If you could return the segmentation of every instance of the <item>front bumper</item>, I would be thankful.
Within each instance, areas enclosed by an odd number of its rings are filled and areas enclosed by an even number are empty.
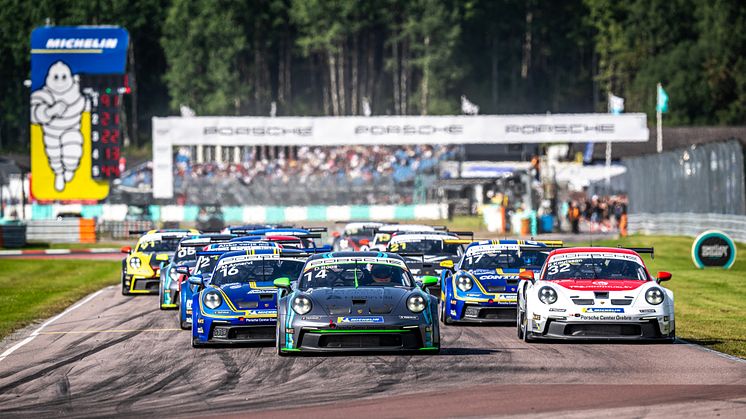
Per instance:
[[[212,320],[207,318],[197,317],[197,324],[192,326],[197,332],[196,336],[201,344],[234,344],[257,343],[274,343],[276,335],[276,323],[274,319],[248,322],[236,321]]]
[[[639,319],[635,321],[571,321],[549,318],[543,325],[532,320],[529,321],[529,339],[576,340],[596,340],[600,341],[617,340],[648,341],[663,340],[672,340],[675,336],[675,329],[673,320],[668,321],[657,317],[646,319]]]
[[[280,331],[280,349],[284,352],[357,352],[438,351],[440,344],[438,325],[426,320],[424,315],[418,315],[416,319],[402,319],[398,316],[382,316],[385,320],[376,324],[361,324],[349,325],[335,322],[336,318],[322,316],[322,318],[312,320],[295,318],[292,322],[292,328],[283,327]],[[287,321],[284,317],[281,321]]]
[[[130,293],[137,294],[159,294],[160,278],[159,276],[152,277],[134,276],[125,275],[124,282],[124,286],[128,288]]]
[[[515,322],[516,318],[516,304],[511,302],[485,302],[457,300],[454,299],[449,302],[447,314],[451,321],[469,323],[498,323]]]

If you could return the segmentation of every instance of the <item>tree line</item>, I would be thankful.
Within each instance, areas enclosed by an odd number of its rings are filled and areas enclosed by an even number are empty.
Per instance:
[[[744,124],[746,120],[746,4],[738,0],[631,0],[623,2],[609,0],[213,0],[5,0],[0,7],[0,68],[3,76],[0,80],[0,148],[26,149],[28,141],[28,90],[22,82],[29,77],[29,35],[34,26],[115,24],[129,29],[131,41],[129,63],[131,78],[136,81],[136,95],[127,98],[128,113],[137,112],[132,129],[139,131],[140,145],[149,137],[150,117],[175,114],[183,104],[201,115],[269,115],[273,107],[277,115],[408,115],[460,114],[460,96],[465,95],[487,113],[605,112],[607,92],[626,98],[626,111],[654,113],[657,82],[661,81],[671,97],[667,123],[679,125],[710,124]]]

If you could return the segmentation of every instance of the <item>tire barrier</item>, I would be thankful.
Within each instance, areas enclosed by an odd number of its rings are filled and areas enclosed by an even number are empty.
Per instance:
[[[0,224],[0,248],[13,248],[24,247],[26,244],[26,225],[18,223],[11,224]]]

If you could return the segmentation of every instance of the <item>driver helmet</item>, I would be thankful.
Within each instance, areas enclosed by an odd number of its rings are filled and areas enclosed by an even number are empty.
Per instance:
[[[379,283],[391,282],[393,274],[393,270],[390,266],[378,264],[374,264],[371,269],[371,275],[374,282]]]

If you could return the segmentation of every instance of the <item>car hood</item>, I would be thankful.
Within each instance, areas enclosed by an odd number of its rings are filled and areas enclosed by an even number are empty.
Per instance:
[[[404,288],[388,287],[377,288],[373,287],[362,287],[358,288],[321,288],[308,290],[305,294],[327,314],[332,316],[337,315],[357,314],[364,315],[383,315],[392,313],[413,290]]]
[[[633,280],[614,280],[592,279],[584,279],[580,280],[574,279],[569,279],[565,280],[555,280],[551,282],[567,289],[577,291],[625,291],[634,290],[645,284],[649,283],[651,281]]]
[[[230,300],[237,309],[245,310],[246,309],[254,309],[275,308],[277,300],[277,289],[273,287],[253,287],[249,284],[245,283],[237,283],[223,285],[219,287]]]

